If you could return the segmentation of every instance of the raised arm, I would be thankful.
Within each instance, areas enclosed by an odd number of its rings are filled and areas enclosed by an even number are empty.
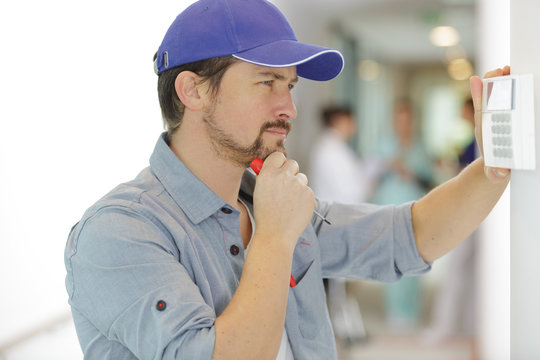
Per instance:
[[[457,246],[471,234],[480,224],[493,208],[504,191],[510,179],[510,169],[493,168],[485,166],[483,157],[481,115],[482,111],[482,82],[479,77],[475,76],[470,79],[471,91],[475,109],[475,132],[476,140],[482,152],[482,156],[462,171],[459,175],[436,188],[412,206],[412,222],[418,250],[425,261],[432,261],[440,257]],[[510,67],[506,66],[502,69],[498,69],[486,73],[485,78],[506,75],[510,74]]]

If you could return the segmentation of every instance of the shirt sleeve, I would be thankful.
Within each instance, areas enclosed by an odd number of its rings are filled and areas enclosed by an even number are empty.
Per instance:
[[[104,337],[112,341],[118,342],[127,348],[139,359],[211,359],[215,341],[215,312],[203,299],[198,288],[179,261],[181,255],[170,236],[159,224],[128,209],[110,207],[99,211],[71,232],[66,251],[67,285],[71,306],[92,323]],[[80,339],[84,349],[84,339]]]
[[[332,204],[320,202],[318,209],[333,225],[329,225],[314,217],[314,226],[320,242],[322,269],[324,277],[351,277],[388,282],[397,281],[404,275],[420,275],[430,270],[431,264],[424,261],[417,250],[412,227],[411,210],[412,202],[397,206],[383,206],[367,204],[347,205],[336,203]]]

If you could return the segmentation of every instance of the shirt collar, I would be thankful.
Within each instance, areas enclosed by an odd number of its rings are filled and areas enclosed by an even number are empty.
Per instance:
[[[208,187],[186,167],[184,163],[175,155],[166,142],[166,133],[163,133],[159,138],[150,159],[150,166],[151,170],[174,200],[182,209],[193,223],[197,224],[210,216],[223,207],[228,204]],[[252,197],[254,185],[254,176],[247,170],[242,179],[241,191]]]

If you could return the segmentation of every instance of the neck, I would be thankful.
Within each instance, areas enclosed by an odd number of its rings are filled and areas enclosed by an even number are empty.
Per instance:
[[[169,145],[171,149],[182,162],[206,185],[225,201],[234,207],[238,207],[238,195],[240,188],[242,178],[245,168],[239,166],[226,159],[219,158],[214,152],[210,141],[203,128],[195,129],[197,127],[202,127],[201,122],[189,122],[185,121],[173,135]]]
[[[337,127],[328,128],[330,129],[328,130],[340,139],[346,142],[348,141],[347,134],[341,129]]]
[[[346,120],[342,120],[340,121],[336,121],[328,128],[341,139],[346,142],[347,142],[351,139],[354,134],[354,130],[352,128],[351,122],[350,122]]]
[[[413,139],[412,136],[408,135],[404,136],[402,136],[399,138],[399,142],[401,147],[406,148],[410,147],[413,143]]]

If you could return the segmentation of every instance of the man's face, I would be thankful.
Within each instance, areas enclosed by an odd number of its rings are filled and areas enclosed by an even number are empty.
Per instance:
[[[255,157],[264,159],[273,152],[278,151],[285,152],[284,143],[287,135],[291,129],[290,121],[296,117],[296,110],[290,92],[298,80],[296,73],[296,67],[278,68],[270,68],[239,61],[231,66],[224,74],[217,96],[212,102],[206,105],[204,120],[209,137],[218,156],[230,160],[239,165],[247,167]]]

